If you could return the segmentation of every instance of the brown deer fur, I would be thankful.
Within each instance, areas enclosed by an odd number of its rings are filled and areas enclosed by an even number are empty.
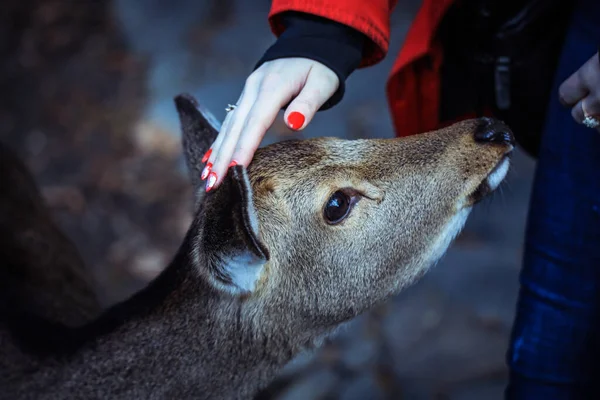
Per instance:
[[[221,186],[205,195],[198,178],[202,167],[200,159],[217,134],[218,124],[188,95],[175,98],[182,125],[184,151],[197,196],[193,223],[171,264],[143,290],[93,319],[97,307],[76,251],[52,224],[33,182],[22,165],[3,148],[2,195],[0,205],[2,247],[0,329],[0,399],[124,399],[251,398],[300,350],[315,346],[336,327],[409,286],[441,257],[462,227],[473,204],[494,190],[505,177],[513,144],[509,129],[499,122],[487,119],[464,121],[444,129],[402,139],[372,140],[345,140],[334,138],[284,141],[259,149],[249,167],[232,166]],[[339,189],[353,202],[347,217],[337,224],[325,222],[324,210],[329,198]],[[14,215],[18,201],[30,204],[30,215],[21,218]],[[69,285],[45,277],[70,276]],[[43,244],[46,253],[39,253],[30,243]],[[27,232],[39,240],[27,242]],[[69,313],[74,314],[69,321],[60,318]]]

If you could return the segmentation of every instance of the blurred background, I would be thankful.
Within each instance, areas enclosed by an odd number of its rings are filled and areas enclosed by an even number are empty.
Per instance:
[[[179,125],[172,98],[182,91],[190,92],[219,118],[225,115],[224,107],[237,99],[245,79],[261,55],[274,40],[266,21],[270,0],[2,0],[0,16],[0,139],[17,151],[33,171],[61,227],[77,245],[96,280],[98,294],[107,306],[128,296],[151,279],[169,262],[191,221],[191,192],[181,157]],[[475,209],[465,229],[440,263],[420,282],[386,304],[360,317],[317,353],[300,355],[259,398],[271,399],[500,399],[507,378],[504,358],[514,311],[533,161],[518,150],[509,179],[497,196]],[[292,133],[279,118],[262,145],[294,137],[336,136],[352,138],[393,136],[384,90],[388,72],[420,2],[413,0],[402,0],[393,15],[390,54],[381,64],[350,76],[344,101],[332,110],[319,114],[304,133]]]

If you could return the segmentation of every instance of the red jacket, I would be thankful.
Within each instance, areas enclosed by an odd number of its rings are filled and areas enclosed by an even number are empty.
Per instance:
[[[387,83],[387,95],[395,130],[398,136],[406,136],[435,129],[441,125],[438,119],[440,84],[440,70],[442,59],[442,51],[441,46],[435,35],[442,18],[454,0],[424,0],[422,5],[409,30],[402,48],[397,56]],[[282,12],[289,11],[303,12],[327,18],[351,27],[361,32],[370,39],[360,67],[367,67],[380,61],[388,51],[390,32],[390,15],[397,2],[396,0],[273,0],[269,18],[272,31],[278,36],[283,32],[283,26],[278,21],[278,17]]]

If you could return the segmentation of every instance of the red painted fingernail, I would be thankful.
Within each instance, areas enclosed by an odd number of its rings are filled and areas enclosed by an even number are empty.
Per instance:
[[[234,159],[233,162],[232,160],[228,167],[229,168],[233,167],[233,166],[237,165],[237,163]]]
[[[305,119],[304,115],[298,112],[293,112],[288,116],[287,120],[289,127],[295,130],[296,130],[300,129],[303,125],[305,121]]]
[[[204,163],[208,160],[212,152],[212,148],[210,148],[205,154],[202,158],[201,162]]]
[[[201,180],[205,180],[209,174],[211,170],[213,164],[211,163],[207,163],[201,174]]]
[[[217,177],[216,173],[212,172],[211,172],[208,177],[208,179],[206,185],[206,192],[209,192],[213,187],[216,182],[217,178]]]

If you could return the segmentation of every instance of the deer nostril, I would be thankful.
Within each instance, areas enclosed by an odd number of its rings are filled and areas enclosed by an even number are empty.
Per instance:
[[[500,143],[514,145],[515,141],[514,136],[510,128],[503,122],[495,119],[485,117],[479,119],[479,125],[476,130],[474,135],[476,142],[496,143]]]

